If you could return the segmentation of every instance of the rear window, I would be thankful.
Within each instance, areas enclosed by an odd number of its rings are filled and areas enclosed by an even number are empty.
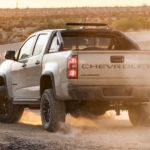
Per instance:
[[[66,36],[64,34],[63,38],[64,42],[64,50],[115,50],[119,49],[119,43],[117,39],[117,38],[111,36],[101,35],[84,35]]]

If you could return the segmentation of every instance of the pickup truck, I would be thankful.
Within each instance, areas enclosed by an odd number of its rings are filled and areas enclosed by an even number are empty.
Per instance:
[[[96,116],[104,114],[108,110],[115,110],[118,116],[121,110],[128,110],[130,121],[135,126],[139,125],[146,126],[150,124],[150,107],[149,103],[150,95],[150,52],[148,51],[140,50],[139,46],[125,35],[122,32],[111,29],[105,24],[95,23],[68,23],[66,29],[60,29],[46,30],[34,33],[28,37],[17,53],[14,51],[6,51],[5,60],[0,66],[0,122],[5,123],[12,123],[17,121],[21,118],[24,108],[40,109],[43,128],[48,131],[54,132],[58,130],[60,122],[65,122],[65,117],[68,113],[76,117],[81,116]]]

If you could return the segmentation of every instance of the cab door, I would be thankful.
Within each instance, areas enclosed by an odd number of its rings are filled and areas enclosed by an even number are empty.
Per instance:
[[[31,99],[40,99],[40,79],[42,72],[42,60],[45,50],[46,49],[49,37],[49,34],[43,33],[44,34],[39,34],[33,51],[32,57],[28,59],[28,62],[26,64],[26,68],[25,66],[26,72],[27,77],[29,81],[29,82],[25,90],[24,89],[25,93],[24,98]]]
[[[49,37],[49,35],[45,33],[46,34],[42,34],[36,35],[28,39],[20,50],[17,61],[13,64],[12,69],[12,75],[13,93],[14,99],[17,101],[31,101],[39,99],[40,95],[39,88],[40,77],[42,69],[41,63],[43,54],[46,47],[47,42]]]

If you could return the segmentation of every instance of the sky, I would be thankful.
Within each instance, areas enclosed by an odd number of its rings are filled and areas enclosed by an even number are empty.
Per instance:
[[[71,7],[95,7],[102,6],[100,7],[107,6],[137,6],[146,5],[150,5],[150,1],[146,0],[4,0],[0,0],[0,8],[16,8],[17,4],[17,1],[18,1],[18,7],[21,8],[48,8]]]

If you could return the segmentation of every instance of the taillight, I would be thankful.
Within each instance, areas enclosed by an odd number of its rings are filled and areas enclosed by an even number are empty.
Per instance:
[[[77,79],[78,77],[78,57],[79,56],[75,55],[68,58],[68,64],[67,75],[69,79]]]

